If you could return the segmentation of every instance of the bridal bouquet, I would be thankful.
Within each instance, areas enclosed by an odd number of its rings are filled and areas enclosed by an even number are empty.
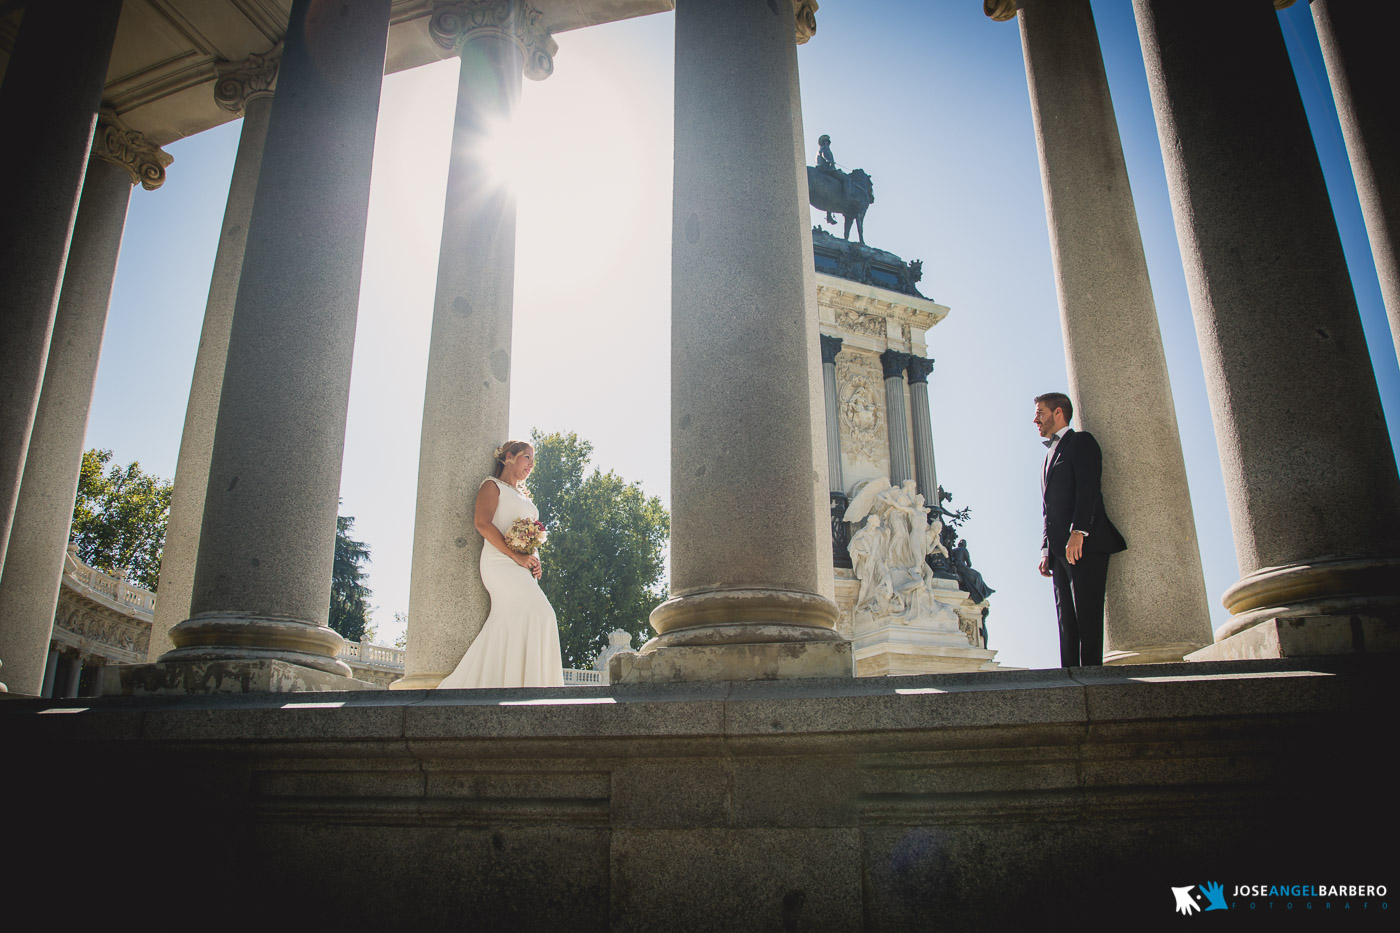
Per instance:
[[[538,521],[523,517],[515,520],[504,535],[507,546],[518,553],[528,555],[534,553],[539,546],[545,542],[547,535],[544,525]]]

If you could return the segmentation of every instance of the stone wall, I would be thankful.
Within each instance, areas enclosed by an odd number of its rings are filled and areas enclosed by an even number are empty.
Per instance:
[[[80,798],[78,789],[96,787],[123,805],[103,812],[102,871],[84,875],[84,897],[150,898],[164,915],[216,929],[274,915],[280,928],[310,922],[318,929],[855,930],[985,929],[1064,916],[1136,926],[1174,921],[1171,887],[1206,882],[1390,883],[1389,864],[1369,854],[1396,829],[1385,743],[1394,693],[1386,668],[1362,663],[1262,661],[803,682],[711,683],[522,691],[373,692],[314,695],[0,702],[11,804]],[[9,885],[15,917],[28,900],[52,906],[72,876],[55,870],[79,838],[100,844],[82,808],[45,808],[43,833],[30,834]]]

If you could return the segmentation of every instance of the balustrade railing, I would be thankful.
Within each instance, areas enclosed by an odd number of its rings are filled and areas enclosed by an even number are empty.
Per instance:
[[[156,598],[156,593],[132,585],[119,577],[107,574],[82,562],[71,549],[65,554],[64,577],[68,585],[89,598],[100,597],[107,601],[116,603],[132,615],[147,619],[153,616]]]

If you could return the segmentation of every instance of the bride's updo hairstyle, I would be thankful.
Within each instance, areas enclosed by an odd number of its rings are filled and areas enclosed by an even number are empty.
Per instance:
[[[494,455],[495,461],[494,465],[493,476],[497,478],[501,477],[506,460],[518,454],[531,445],[528,441],[509,440],[495,450]],[[529,493],[523,481],[515,485],[517,490],[528,497]]]

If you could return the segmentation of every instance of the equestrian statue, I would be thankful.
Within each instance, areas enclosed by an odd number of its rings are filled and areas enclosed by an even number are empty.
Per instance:
[[[870,177],[862,168],[844,172],[838,167],[831,153],[829,135],[819,137],[819,149],[816,166],[807,166],[810,205],[826,213],[825,221],[833,226],[836,222],[835,213],[842,214],[845,221],[844,238],[848,240],[852,223],[856,223],[860,244],[865,245],[863,234],[863,220],[867,209],[873,201],[873,185]]]

